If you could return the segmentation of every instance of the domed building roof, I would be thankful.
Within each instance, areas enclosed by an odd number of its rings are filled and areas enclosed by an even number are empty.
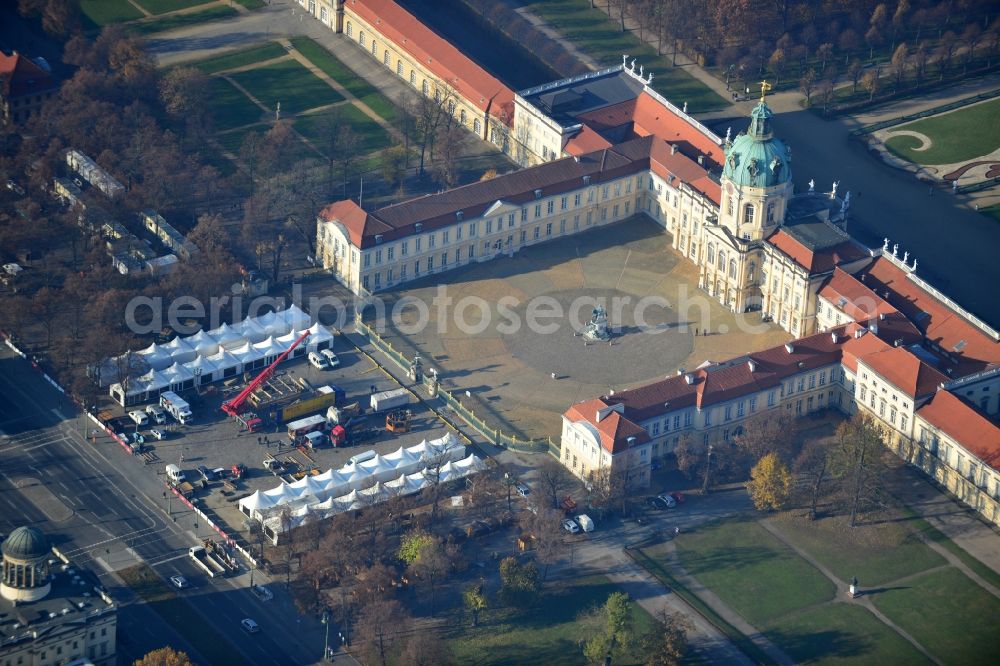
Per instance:
[[[0,547],[3,556],[21,560],[31,560],[46,557],[51,551],[50,545],[45,535],[39,530],[32,527],[23,526],[14,529]]]
[[[762,188],[771,187],[791,181],[790,153],[783,142],[773,137],[771,130],[771,122],[772,112],[763,100],[751,111],[751,122],[747,132],[739,134],[727,149],[723,177],[737,185]]]

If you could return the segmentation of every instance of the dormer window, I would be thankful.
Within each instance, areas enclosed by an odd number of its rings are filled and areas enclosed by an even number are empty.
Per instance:
[[[541,198],[542,194],[542,190],[540,189],[535,189],[534,191],[534,195],[536,200]]]
[[[457,221],[461,222],[463,219],[464,215],[463,211],[457,211],[456,213],[456,217]]]
[[[375,234],[375,243],[380,245],[383,241],[383,235],[379,234]]]

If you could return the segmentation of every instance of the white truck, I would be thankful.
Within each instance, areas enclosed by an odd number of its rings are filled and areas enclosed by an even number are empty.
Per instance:
[[[595,527],[593,520],[589,516],[585,514],[581,514],[576,517],[576,521],[580,526],[584,532],[588,533],[594,531]]]
[[[189,548],[189,555],[203,571],[211,577],[222,576],[226,575],[227,571],[226,567],[211,553],[203,546],[194,546]]]
[[[410,401],[410,394],[408,390],[403,388],[393,390],[380,392],[372,394],[370,398],[370,404],[372,411],[379,412],[397,408],[403,406],[408,405]]]
[[[193,416],[189,404],[172,391],[166,391],[160,394],[160,405],[175,419],[180,423],[185,425],[191,422]]]

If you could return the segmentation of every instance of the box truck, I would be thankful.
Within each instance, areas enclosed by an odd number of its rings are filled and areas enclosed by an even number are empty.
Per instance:
[[[403,388],[393,390],[380,392],[372,394],[370,398],[370,405],[372,410],[376,412],[389,410],[410,404],[410,394],[408,390]]]

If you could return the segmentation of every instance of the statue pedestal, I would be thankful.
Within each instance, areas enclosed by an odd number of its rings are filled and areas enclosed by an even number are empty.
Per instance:
[[[857,597],[859,592],[858,588],[855,584],[851,584],[849,587],[849,597],[853,599]]]

